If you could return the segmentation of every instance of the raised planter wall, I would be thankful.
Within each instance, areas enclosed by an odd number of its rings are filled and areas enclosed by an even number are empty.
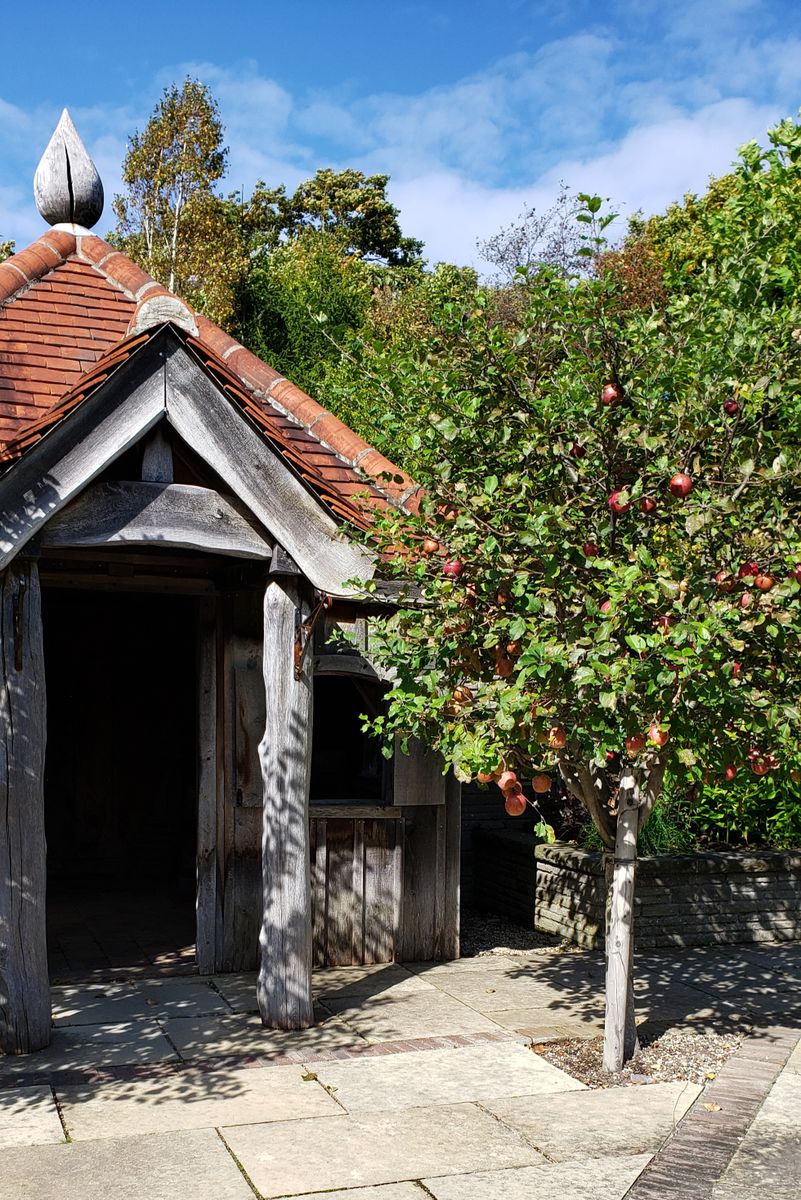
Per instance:
[[[767,851],[758,853],[719,852],[645,857],[639,860],[635,896],[635,941],[638,948],[756,942],[778,940],[801,940],[801,853]],[[556,843],[536,845],[535,924],[538,930],[555,933],[577,944],[591,948],[603,945],[604,935],[605,888],[603,855]]]

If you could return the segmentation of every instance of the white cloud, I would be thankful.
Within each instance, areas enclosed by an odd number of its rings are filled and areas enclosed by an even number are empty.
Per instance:
[[[403,226],[425,240],[427,257],[433,262],[444,258],[483,267],[474,244],[489,237],[531,205],[542,211],[555,202],[562,181],[574,191],[588,191],[611,199],[613,208],[624,218],[641,208],[646,214],[660,211],[689,191],[703,192],[711,175],[727,171],[739,145],[753,137],[761,138],[765,130],[782,112],[740,99],[709,104],[691,116],[677,114],[634,128],[609,152],[582,158],[562,159],[526,186],[511,188],[494,188],[479,184],[456,172],[442,171],[423,174],[406,180],[394,179],[389,190],[394,203],[401,209]]]

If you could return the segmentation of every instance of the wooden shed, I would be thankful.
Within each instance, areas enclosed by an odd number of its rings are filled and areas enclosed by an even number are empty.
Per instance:
[[[370,506],[404,503],[413,495],[413,483],[336,418],[89,231],[102,212],[101,183],[65,113],[37,172],[36,197],[50,230],[0,267],[0,1042],[8,1054],[41,1049],[51,1038],[47,928],[76,902],[110,927],[125,914],[126,930],[147,910],[164,931],[186,927],[199,973],[258,970],[258,1003],[265,1025],[297,1029],[312,1023],[312,966],[458,957],[460,787],[422,748],[387,761],[361,730],[360,713],[379,710],[384,686],[369,659],[369,607],[393,599],[389,585],[366,597],[351,581],[375,576],[376,563],[342,526],[364,526]]]

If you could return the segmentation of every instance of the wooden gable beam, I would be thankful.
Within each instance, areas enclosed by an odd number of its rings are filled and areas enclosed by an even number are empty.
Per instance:
[[[164,364],[160,356],[147,352],[147,347],[118,367],[112,378],[57,425],[0,479],[0,570],[8,565],[45,522],[55,515],[117,458],[147,433],[165,414]]]
[[[347,579],[371,579],[375,569],[374,559],[362,546],[349,540],[316,499],[267,443],[258,428],[220,391],[187,352],[171,355],[167,363],[167,419],[175,430],[216,473],[292,556],[303,574],[318,590],[340,597],[355,595],[354,589],[345,586]]]
[[[107,545],[155,546],[188,549],[249,559],[270,560],[272,552],[269,542],[228,499],[213,490],[195,486],[144,482],[115,481],[92,485],[46,524],[41,537],[42,547],[95,547]]]
[[[165,328],[121,365],[110,379],[54,428],[0,479],[0,569],[6,566],[35,534],[115,460],[165,416],[180,437],[204,460],[268,533],[278,540],[317,589],[335,597],[351,597],[359,593],[345,584],[348,579],[371,579],[375,568],[374,556],[345,536],[335,522],[243,412],[220,391],[172,332]]]

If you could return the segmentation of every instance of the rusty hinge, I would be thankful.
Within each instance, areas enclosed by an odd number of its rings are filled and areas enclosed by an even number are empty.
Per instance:
[[[333,602],[331,597],[322,592],[317,605],[306,622],[302,622],[300,610],[296,610],[296,628],[294,648],[294,677],[296,681],[301,680],[304,659],[309,645],[311,643],[316,625],[322,613],[331,607]]]

